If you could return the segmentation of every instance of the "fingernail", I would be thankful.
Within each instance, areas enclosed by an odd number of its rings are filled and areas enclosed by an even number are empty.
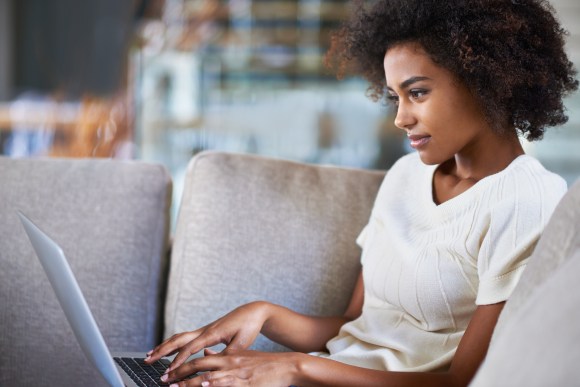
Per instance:
[[[209,382],[207,381],[203,381],[201,384],[202,387],[206,387],[209,386]]]
[[[148,361],[150,360],[150,356],[148,356],[143,360]]]
[[[161,381],[166,382],[168,378],[168,376],[169,375],[165,374],[161,376],[160,379]]]
[[[178,387],[178,384],[171,384],[170,387]]]
[[[153,350],[151,350],[145,354],[148,356],[149,357],[153,352]]]

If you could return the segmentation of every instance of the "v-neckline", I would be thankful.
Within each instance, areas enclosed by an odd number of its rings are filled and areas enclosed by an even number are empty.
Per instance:
[[[526,158],[531,157],[526,154],[523,154],[518,156],[504,169],[494,174],[489,175],[481,179],[464,191],[453,197],[439,204],[435,201],[434,188],[434,181],[435,173],[441,164],[431,165],[427,166],[425,182],[428,184],[424,191],[427,193],[427,200],[429,204],[429,207],[436,209],[443,209],[451,207],[460,207],[464,205],[463,203],[470,203],[472,196],[476,194],[483,189],[492,181],[496,179],[507,171]]]

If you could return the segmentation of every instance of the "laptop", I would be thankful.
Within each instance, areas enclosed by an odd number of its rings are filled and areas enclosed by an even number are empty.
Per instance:
[[[19,211],[20,219],[45,272],[80,346],[89,360],[112,387],[132,387],[136,386],[143,387],[167,385],[161,383],[159,379],[171,362],[165,357],[152,366],[144,363],[145,354],[128,352],[111,354],[100,331],[63,252],[59,246],[29,219]]]

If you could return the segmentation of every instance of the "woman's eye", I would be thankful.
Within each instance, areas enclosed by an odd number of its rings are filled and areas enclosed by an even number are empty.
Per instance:
[[[410,92],[411,97],[415,99],[419,99],[425,96],[428,92],[427,90],[421,89],[411,89]]]
[[[395,95],[388,95],[387,98],[388,101],[396,106],[398,106],[399,102],[399,97]]]

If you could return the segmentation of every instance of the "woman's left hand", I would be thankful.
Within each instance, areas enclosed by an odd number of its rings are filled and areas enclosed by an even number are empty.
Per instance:
[[[171,383],[171,386],[187,387],[200,386],[206,387],[227,386],[276,386],[287,387],[294,383],[294,376],[298,368],[297,353],[270,353],[245,350],[241,351],[225,351],[218,353],[205,349],[205,356],[191,360],[165,375],[162,381]],[[197,372],[203,372],[192,379],[180,380]],[[173,382],[177,380],[181,382]]]

